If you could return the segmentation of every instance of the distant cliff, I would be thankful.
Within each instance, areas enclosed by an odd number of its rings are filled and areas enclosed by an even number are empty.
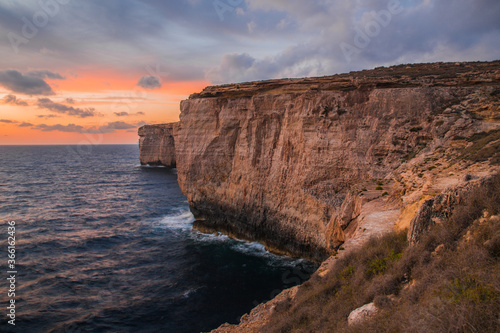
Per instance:
[[[261,241],[274,250],[324,260],[343,243],[360,236],[373,223],[373,233],[380,229],[375,223],[407,227],[424,199],[437,195],[447,187],[459,183],[466,172],[482,175],[491,173],[500,159],[498,130],[500,126],[500,61],[487,63],[473,63],[406,65],[318,78],[274,80],[209,87],[181,103],[180,123],[146,126],[139,129],[142,164],[176,166],[180,185],[189,202],[201,228],[216,229],[244,238]]]
[[[177,124],[162,124],[160,125],[150,125],[141,127],[138,133],[140,137],[139,146],[140,144],[140,161],[142,165],[165,166],[172,168],[176,168],[175,147],[174,135]]]

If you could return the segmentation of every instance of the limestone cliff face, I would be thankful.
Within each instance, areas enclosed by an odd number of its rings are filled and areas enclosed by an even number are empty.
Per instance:
[[[140,137],[139,143],[140,149],[140,161],[142,165],[148,164],[154,166],[159,166],[161,165],[173,168],[176,167],[175,150],[175,144],[174,137],[177,126],[176,124],[163,124],[159,125],[150,125],[141,127],[138,133]]]
[[[477,133],[499,128],[499,112],[500,62],[467,64],[445,64],[402,66],[321,78],[277,80],[211,87],[181,103],[180,122],[174,125],[146,126],[141,129],[141,163],[177,165],[179,183],[201,225],[225,231],[241,237],[258,240],[277,250],[304,255],[320,260],[326,258],[335,248],[356,232],[356,222],[363,204],[387,194],[401,208],[403,195],[415,190],[413,184],[427,179],[416,176],[423,157],[433,155],[436,160],[459,154],[467,145],[466,139]],[[374,181],[384,183],[384,190],[375,189]]]

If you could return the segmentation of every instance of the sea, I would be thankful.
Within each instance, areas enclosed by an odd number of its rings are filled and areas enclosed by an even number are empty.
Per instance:
[[[260,244],[236,240],[220,234],[203,234],[192,229],[194,218],[190,212],[187,200],[179,188],[175,169],[146,167],[139,164],[139,150],[137,145],[77,145],[73,146],[0,146],[0,317],[0,332],[207,332],[226,322],[233,323],[259,303],[269,300],[283,290],[306,281],[318,266],[306,260],[273,255]]]

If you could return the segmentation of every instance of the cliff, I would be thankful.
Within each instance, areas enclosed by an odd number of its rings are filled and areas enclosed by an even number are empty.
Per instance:
[[[190,204],[199,228],[220,230],[239,237],[261,241],[273,250],[309,257],[320,261],[332,254],[342,243],[366,238],[370,234],[381,232],[394,227],[408,228],[411,220],[424,200],[440,193],[447,187],[458,184],[466,172],[481,176],[495,171],[500,159],[498,130],[500,126],[500,61],[487,63],[448,63],[399,66],[318,78],[274,80],[209,87],[181,103],[180,123],[146,126],[139,129],[142,164],[176,166],[180,185]]]
[[[172,168],[176,168],[175,149],[175,139],[174,141],[175,129],[177,128],[176,124],[162,124],[158,125],[150,125],[141,127],[138,132],[140,138],[139,142],[140,152],[140,161],[142,165],[165,166]]]

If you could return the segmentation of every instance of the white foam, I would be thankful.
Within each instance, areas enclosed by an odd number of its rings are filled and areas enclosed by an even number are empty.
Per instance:
[[[303,259],[294,258],[287,256],[275,254],[267,250],[263,244],[256,242],[238,241],[234,241],[234,244],[230,245],[232,249],[238,252],[253,256],[265,258],[269,265],[274,266],[285,266],[294,267],[305,261]]]
[[[155,224],[155,226],[173,229],[190,230],[195,219],[192,213],[188,210],[181,210],[170,215],[164,217]]]
[[[265,257],[270,265],[285,266],[289,266],[293,267],[305,260],[275,254],[268,251],[263,244],[256,242],[252,242],[234,239],[220,233],[208,234],[202,233],[195,230],[192,234],[197,241],[203,242],[216,243],[216,244],[227,243],[232,250],[255,257]]]
[[[236,250],[236,251],[248,254],[264,256],[271,254],[270,252],[266,250],[264,245],[256,242],[238,242],[232,246],[231,245],[232,249]]]
[[[191,236],[197,241],[203,242],[218,243],[224,243],[232,240],[231,239],[231,238],[223,234],[217,232],[212,234],[203,233],[195,229],[193,229]]]
[[[184,292],[182,295],[184,298],[189,298],[191,294],[195,293],[198,289],[201,289],[199,288],[192,288],[194,289],[190,289]]]
[[[139,165],[136,167],[143,168],[148,168],[153,169],[166,168],[166,166],[160,165],[151,165],[148,164],[144,165]]]

